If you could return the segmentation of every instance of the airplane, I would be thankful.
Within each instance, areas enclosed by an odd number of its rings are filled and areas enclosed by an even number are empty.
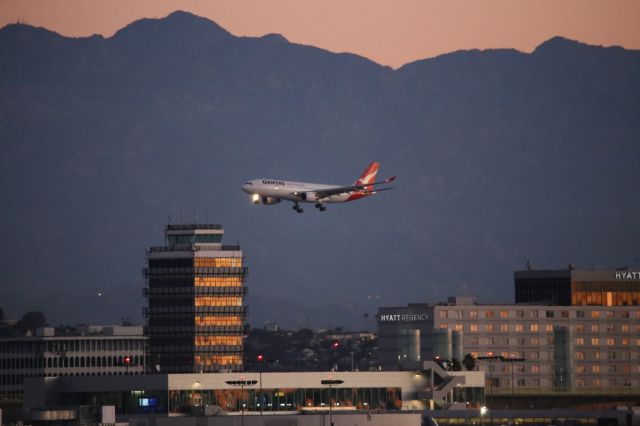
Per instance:
[[[303,210],[298,203],[315,203],[315,207],[322,211],[326,210],[325,203],[338,203],[351,201],[373,195],[384,190],[392,189],[393,187],[375,189],[374,186],[393,182],[396,177],[394,176],[375,183],[375,177],[381,163],[372,162],[352,186],[340,186],[300,182],[295,182],[272,179],[256,179],[245,182],[242,186],[242,190],[251,195],[254,204],[272,205],[284,200],[290,201],[294,203],[293,209],[298,213],[303,213]]]

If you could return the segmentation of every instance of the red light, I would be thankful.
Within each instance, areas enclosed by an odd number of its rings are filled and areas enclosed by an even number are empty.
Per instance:
[[[127,364],[129,364],[131,360],[130,357],[129,358],[128,356],[124,358],[124,362]]]
[[[263,355],[258,355],[257,358],[258,361],[261,362],[263,361]]]
[[[333,348],[335,349],[338,348],[339,344],[338,342],[334,342],[333,344]]]

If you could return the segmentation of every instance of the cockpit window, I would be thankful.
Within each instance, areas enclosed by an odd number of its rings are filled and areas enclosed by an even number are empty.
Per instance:
[[[252,182],[246,182],[245,185],[252,185]]]

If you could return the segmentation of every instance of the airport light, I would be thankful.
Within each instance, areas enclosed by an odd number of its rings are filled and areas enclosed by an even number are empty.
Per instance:
[[[329,387],[329,408],[330,422],[330,426],[334,426],[332,419],[332,411],[331,394],[331,390],[333,385],[338,385],[344,383],[344,380],[334,379],[330,376],[330,378],[325,380],[321,380],[321,384],[324,385],[328,385]]]
[[[247,380],[242,375],[239,380],[235,380],[225,381],[226,384],[233,386],[240,386],[241,388],[240,402],[241,412],[241,422],[242,426],[244,426],[244,386],[253,386],[258,382],[255,380]]]

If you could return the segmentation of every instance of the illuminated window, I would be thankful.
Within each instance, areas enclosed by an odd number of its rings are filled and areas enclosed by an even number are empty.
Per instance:
[[[494,325],[492,324],[486,324],[485,327],[485,331],[488,332],[493,332],[494,330]]]
[[[621,331],[624,332],[629,332],[629,326],[628,324],[624,324],[622,325],[621,326]]]
[[[530,311],[529,313],[529,317],[532,318],[538,318],[539,316],[539,312],[537,311]]]
[[[196,355],[194,358],[196,365],[227,365],[240,364],[242,363],[241,356],[237,355],[218,355],[204,356]]]
[[[448,327],[448,323],[441,323],[440,328],[443,329],[447,329]]]
[[[600,373],[600,366],[599,364],[595,364],[591,366],[591,372],[594,373]]]
[[[500,327],[500,331],[503,332],[508,332],[508,324],[501,324]]]
[[[539,345],[539,338],[537,337],[532,337],[531,340],[531,344],[534,345]]]
[[[596,346],[600,344],[599,338],[595,337],[594,337],[592,338],[591,339],[591,345]]]
[[[585,352],[583,351],[578,351],[576,352],[575,353],[576,359],[583,360],[585,359]]]
[[[531,373],[540,373],[540,366],[538,365],[532,365],[531,368]]]
[[[469,312],[469,318],[477,318],[478,316],[478,311],[476,310],[472,310],[470,311]]]
[[[607,337],[609,338],[606,338],[606,345],[609,346],[614,346],[615,342],[615,339],[611,337]]]
[[[575,326],[575,331],[578,332],[584,332],[584,324],[579,324]]]
[[[195,326],[242,326],[242,318],[238,316],[222,316],[219,315],[215,316],[195,316]]]
[[[553,332],[553,324],[546,324],[545,328],[546,332]]]
[[[455,330],[458,331],[463,331],[463,324],[455,324],[454,327]]]
[[[242,286],[242,277],[212,277],[196,276],[194,283],[196,287],[237,287]]]
[[[580,337],[576,338],[576,345],[579,346],[583,346],[584,344],[584,338]]]
[[[599,325],[597,324],[592,324],[591,327],[591,332],[599,332]]]
[[[594,355],[594,359],[596,360],[600,360],[601,358],[601,353],[599,352],[594,352],[593,355]]]
[[[448,318],[448,312],[444,310],[440,310],[439,313],[439,317],[442,318]]]
[[[242,345],[242,336],[233,336],[218,335],[214,336],[195,336],[195,346],[209,346],[228,345],[235,346]]]
[[[591,311],[591,318],[599,318],[600,316],[600,311]]]
[[[202,306],[242,306],[242,297],[226,296],[196,296],[194,302],[195,307]]]
[[[592,381],[592,385],[595,387],[599,387],[601,384],[601,380],[599,379],[593,379]]]
[[[530,331],[533,332],[538,332],[539,330],[539,325],[537,324],[530,324]]]
[[[242,258],[211,258],[196,257],[194,260],[194,266],[197,267],[242,267]]]
[[[576,373],[585,373],[586,369],[584,365],[577,365],[575,369]]]
[[[478,332],[478,325],[476,324],[470,324],[469,327],[469,331],[472,332]]]
[[[508,315],[508,311],[503,311],[505,310],[501,311],[500,312],[500,318],[506,318],[510,317]]]
[[[515,331],[518,332],[523,332],[524,329],[523,324],[515,324]]]
[[[485,311],[485,318],[494,318],[494,311],[492,310],[489,310]]]
[[[624,346],[628,346],[630,342],[630,339],[627,337],[622,337],[621,340],[621,345]]]

